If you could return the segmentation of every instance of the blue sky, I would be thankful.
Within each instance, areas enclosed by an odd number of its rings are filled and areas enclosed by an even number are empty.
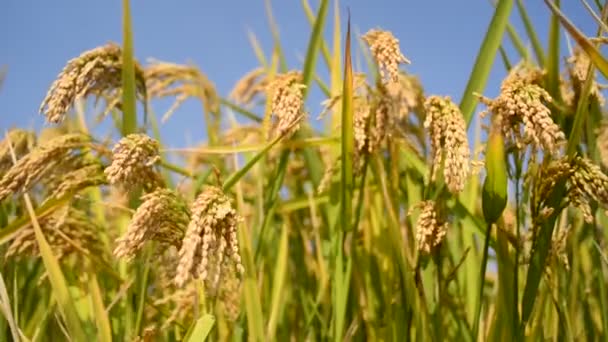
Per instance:
[[[38,108],[49,86],[68,60],[87,50],[111,41],[121,42],[121,1],[61,1],[4,0],[0,12],[0,66],[8,66],[8,74],[0,93],[0,130],[16,126],[41,128],[44,124],[43,117],[38,114]],[[257,61],[247,39],[247,31],[251,30],[258,36],[267,54],[271,47],[271,38],[263,0],[182,1],[132,0],[131,5],[136,56],[142,63],[151,58],[178,63],[194,62],[215,83],[220,93],[226,94],[243,74],[257,66]],[[342,0],[339,5],[343,15],[349,7],[354,28],[360,33],[378,27],[392,31],[400,39],[402,51],[413,62],[405,69],[419,76],[428,94],[451,95],[456,101],[460,99],[480,45],[493,13],[493,8],[489,0],[450,1]],[[301,68],[301,58],[305,54],[310,28],[299,0],[275,0],[270,2],[278,25],[289,68]],[[189,101],[162,128],[164,143],[172,147],[181,147],[204,138],[204,123],[199,105]],[[564,11],[586,34],[593,34],[596,26],[579,0],[562,1]],[[549,12],[543,1],[525,1],[543,43],[548,34]],[[505,70],[497,59],[485,95],[495,96]],[[314,119],[321,98],[315,95],[308,104]],[[526,36],[514,7],[512,22],[519,33]],[[330,37],[332,23],[329,19],[325,36]],[[153,104],[159,116],[165,107]],[[323,61],[319,59],[318,70],[324,70]],[[319,1],[310,0],[315,10]],[[333,4],[330,8],[329,18],[333,18]]]

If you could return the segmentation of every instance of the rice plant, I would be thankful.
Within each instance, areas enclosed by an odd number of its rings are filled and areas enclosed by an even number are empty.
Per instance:
[[[229,94],[220,94],[201,66],[159,61],[144,64],[135,59],[128,0],[123,1],[123,44],[105,43],[66,62],[39,108],[48,124],[39,133],[17,128],[5,130],[0,146],[0,340],[17,341],[260,341],[307,340],[471,341],[608,340],[608,174],[608,125],[602,79],[608,75],[608,60],[602,55],[608,6],[584,2],[598,26],[597,36],[586,37],[560,11],[558,1],[544,0],[551,16],[549,44],[544,48],[521,0],[499,0],[459,104],[452,100],[457,94],[427,94],[422,80],[407,71],[407,46],[389,31],[372,27],[360,36],[351,33],[351,17],[344,18],[336,1],[330,41],[324,35],[330,1],[320,0],[316,13],[303,1],[312,28],[303,65],[287,68],[279,38],[269,53],[255,46],[261,65],[242,77]],[[181,150],[168,149],[157,133],[165,120],[179,120],[180,104],[193,97],[203,106],[206,143]],[[488,98],[485,85],[495,61],[504,65],[505,76],[497,96]],[[317,86],[325,96],[322,113],[311,112],[310,90]],[[154,110],[156,99],[171,98],[175,102],[159,121]],[[525,24],[525,36],[520,36],[508,22],[513,10]],[[560,28],[573,43],[567,55],[560,54]],[[106,134],[89,122],[111,121],[113,130]],[[355,68],[353,55],[365,56],[365,68]],[[316,70],[317,60],[330,71],[327,80]],[[508,39],[518,48],[511,54],[502,45]],[[98,117],[86,110],[92,102]]]

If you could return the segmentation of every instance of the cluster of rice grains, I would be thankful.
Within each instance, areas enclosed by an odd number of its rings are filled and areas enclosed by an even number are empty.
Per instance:
[[[152,189],[158,186],[162,185],[163,181],[159,174],[153,169],[154,165],[160,161],[159,152],[160,145],[157,141],[144,134],[134,133],[124,137],[116,144],[112,150],[112,163],[104,171],[110,184],[117,185],[127,188],[132,188],[139,185],[143,186],[147,189]]]
[[[556,186],[560,182],[564,182],[566,187],[565,197],[563,203],[572,205],[577,208],[582,212],[584,220],[588,223],[592,223],[594,219],[591,208],[591,202],[594,201],[605,208],[608,207],[608,176],[602,172],[600,167],[587,158],[577,156],[572,158],[564,157],[552,161],[546,166],[540,168],[537,175],[533,190],[533,199],[534,207],[538,214],[533,216],[541,219],[551,214],[554,209],[546,205],[546,201],[554,191]]]
[[[60,196],[70,191],[76,190],[91,182],[101,184],[105,182],[104,178],[86,179],[90,172],[96,171],[91,169],[91,165],[99,165],[94,161],[88,162],[84,157],[82,148],[89,146],[90,138],[84,134],[74,133],[56,137],[37,146],[21,158],[3,174],[0,180],[0,201],[12,195],[17,195],[27,191],[40,182],[44,181],[55,186],[46,189],[56,196]],[[2,159],[10,158],[10,151],[3,151],[3,153],[9,153],[8,157],[3,154]],[[9,144],[6,139],[3,144]]]
[[[113,43],[109,43],[85,52],[68,62],[51,86],[40,107],[40,112],[44,113],[48,122],[58,123],[64,120],[69,110],[76,100],[92,95],[97,98],[104,98],[109,101],[106,111],[117,105],[120,97],[122,68],[122,52],[120,46]],[[143,71],[136,63],[135,69],[138,93],[143,94],[145,90]]]
[[[154,191],[142,196],[142,203],[135,212],[125,235],[117,240],[114,256],[130,259],[143,248],[144,242],[155,241],[161,244],[163,250],[172,247],[179,251],[171,257],[175,274],[171,276],[173,284],[182,293],[195,284],[194,280],[199,279],[205,284],[206,295],[211,296],[227,297],[238,292],[240,287],[239,279],[244,271],[241,261],[237,236],[237,225],[240,219],[228,198],[219,187],[207,186],[189,207],[181,196],[166,188],[158,188]],[[233,304],[241,298],[230,297],[231,304]],[[231,308],[232,312],[236,310],[235,305],[223,303]],[[169,298],[180,297],[176,294],[167,294]]]
[[[438,168],[443,164],[444,176],[447,187],[452,193],[457,193],[463,190],[466,181],[469,175],[469,168],[470,150],[467,136],[466,123],[457,105],[454,104],[449,97],[430,96],[425,102],[426,114],[426,119],[423,126],[428,129],[432,148],[433,160],[431,180],[434,180]]]
[[[447,233],[449,224],[445,219],[443,213],[438,209],[440,209],[437,202],[431,200],[421,202],[410,210],[420,209],[420,213],[416,222],[416,241],[418,250],[422,253],[426,254],[431,253],[433,249],[440,245]]]
[[[277,75],[266,85],[267,96],[271,105],[271,112],[276,119],[273,123],[272,132],[273,137],[294,134],[299,128],[300,122],[304,116],[304,109],[303,94],[304,86],[302,83],[302,74],[298,71],[291,71],[286,73]]]
[[[513,69],[501,84],[501,91],[498,97],[494,99],[483,97],[479,98],[489,109],[480,115],[492,112],[500,126],[504,135],[520,150],[530,145],[534,151],[542,150],[550,154],[557,155],[565,142],[565,135],[551,117],[551,111],[547,105],[553,101],[548,92],[535,83],[526,68],[520,66]]]

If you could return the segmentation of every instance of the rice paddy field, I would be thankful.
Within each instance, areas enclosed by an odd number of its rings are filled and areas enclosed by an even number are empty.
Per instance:
[[[123,42],[102,44],[66,61],[39,107],[47,123],[39,132],[17,127],[3,129],[0,148],[0,341],[608,341],[608,123],[604,93],[608,62],[602,46],[608,42],[608,5],[601,1],[582,1],[598,31],[586,35],[560,11],[558,0],[543,0],[550,17],[549,37],[539,37],[523,0],[498,0],[459,103],[451,99],[462,94],[429,94],[420,78],[408,72],[407,44],[388,31],[371,27],[358,36],[351,31],[351,17],[344,4],[322,0],[314,7],[302,1],[311,28],[301,66],[287,69],[280,39],[275,39],[271,52],[252,44],[261,65],[242,77],[228,94],[219,93],[200,65],[136,61],[130,11],[141,5],[123,0]],[[177,150],[166,147],[158,133],[166,120],[179,120],[180,104],[191,99],[201,102],[206,143]],[[505,76],[499,89],[485,89],[494,63],[504,66]],[[316,88],[324,94],[323,112],[311,112],[310,90]],[[167,113],[155,113],[155,102],[164,99],[174,103]],[[517,33],[510,21],[515,15],[526,29]],[[100,133],[96,125],[104,122],[112,131]],[[362,66],[353,64],[354,55],[364,56]],[[318,67],[328,71],[329,78],[320,77]],[[504,47],[506,41],[516,48],[509,53]]]

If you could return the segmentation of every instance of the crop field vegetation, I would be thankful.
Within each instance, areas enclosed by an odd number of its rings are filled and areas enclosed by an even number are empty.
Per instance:
[[[369,28],[360,35],[351,32],[351,17],[342,3],[319,0],[316,8],[301,1],[311,29],[302,66],[287,67],[281,43],[272,24],[273,48],[267,52],[251,39],[260,66],[242,77],[229,94],[220,94],[201,66],[158,62],[142,63],[135,59],[129,0],[123,0],[123,42],[102,44],[67,61],[39,107],[47,122],[39,132],[14,127],[3,129],[0,147],[0,341],[445,341],[608,341],[608,120],[603,92],[608,63],[602,48],[608,41],[608,6],[601,1],[581,0],[598,32],[586,36],[560,10],[558,0],[544,0],[550,18],[549,36],[540,38],[522,0],[497,0],[463,94],[427,94],[421,78],[408,72],[407,42],[380,28]],[[201,102],[206,143],[183,149],[167,149],[158,133],[166,120],[179,120],[181,104],[190,98]],[[504,67],[504,78],[496,97],[487,97],[486,83],[493,67]],[[323,111],[312,113],[309,93],[314,87],[324,94]],[[159,99],[172,100],[171,109],[157,117],[153,107]],[[515,31],[511,18],[523,21],[523,32]],[[100,122],[108,124],[111,132],[100,132]],[[330,71],[322,78],[317,68]],[[352,61],[360,55],[363,67]]]

